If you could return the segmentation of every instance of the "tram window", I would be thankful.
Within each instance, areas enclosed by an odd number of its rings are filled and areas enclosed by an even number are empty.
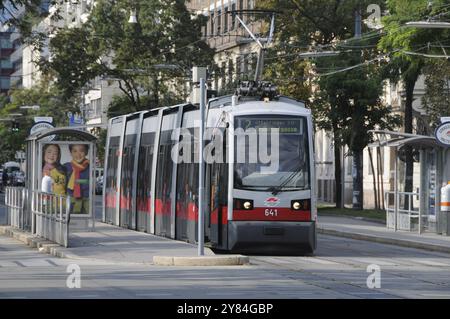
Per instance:
[[[309,145],[306,118],[302,117],[293,117],[281,116],[277,117],[251,116],[237,117],[235,127],[243,129],[244,134],[236,137],[235,148],[236,163],[234,169],[234,188],[265,191],[275,188],[280,188],[280,190],[301,190],[310,188],[310,172]],[[250,162],[250,153],[257,154],[262,150],[256,149],[255,151],[254,146],[260,146],[261,140],[261,134],[267,134],[267,129],[272,129],[274,128],[279,130],[278,140],[274,141],[278,143],[278,158],[270,159],[276,161],[274,166],[261,162],[259,155],[256,162]],[[267,148],[272,155],[272,147],[271,143],[273,135],[266,136]],[[268,171],[269,168],[274,171]]]
[[[153,153],[154,147],[153,142],[155,133],[144,133],[142,137],[142,144],[139,151],[138,168],[137,191],[138,189],[137,198],[137,206],[138,210],[143,211],[148,211],[149,207],[148,202],[151,195],[151,179],[152,171]]]
[[[118,162],[118,154],[120,139],[120,137],[116,136],[115,137],[111,137],[110,142],[110,146],[108,150],[108,164],[105,183],[106,188],[106,192],[111,193],[115,192],[116,184],[116,179],[118,167],[117,168]]]
[[[131,135],[125,135],[123,154],[122,168],[121,183],[121,195],[125,197],[126,201],[126,209],[130,209],[132,193],[133,176],[134,166],[135,147],[136,139],[136,133]]]
[[[182,204],[187,206],[190,203],[197,205],[198,183],[198,163],[192,162],[185,163],[185,162],[178,164],[177,173],[177,198],[179,198]],[[190,145],[191,153],[191,159],[195,159],[197,143],[194,144],[194,139],[191,139],[191,147]],[[193,129],[189,129],[191,134],[195,134]],[[198,134],[198,131],[195,132]]]
[[[172,176],[173,162],[171,158],[171,154],[172,144],[171,135],[172,131],[162,131],[160,138],[160,145],[158,155],[157,174],[156,197],[157,198],[163,201],[163,207],[168,205],[168,203],[170,200],[170,194],[172,183]]]

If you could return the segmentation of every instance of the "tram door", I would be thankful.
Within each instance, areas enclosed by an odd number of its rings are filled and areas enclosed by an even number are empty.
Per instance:
[[[136,146],[137,134],[139,123],[139,118],[132,118],[127,121],[124,139],[122,158],[120,194],[120,226],[132,229],[136,229],[136,211],[132,206],[133,199],[136,194],[133,194],[134,172],[134,168],[136,152]]]
[[[148,232],[147,226],[151,208],[150,202],[151,198],[151,183],[152,167],[154,144],[153,146],[154,133],[145,133],[142,138],[142,145],[140,146],[138,168],[137,193],[137,230]]]
[[[116,218],[116,201],[117,179],[118,163],[118,159],[120,152],[119,145],[120,141],[120,137],[112,137],[110,140],[108,154],[108,158],[105,179],[105,192],[104,196],[105,214],[106,222],[114,225]]]
[[[131,208],[132,197],[133,167],[135,153],[135,149],[134,145],[131,145],[132,141],[124,147],[123,155],[122,174],[121,188],[120,199],[120,226],[129,228],[133,228],[133,224],[132,222],[133,218]],[[127,136],[125,140],[127,142]]]
[[[124,117],[119,117],[111,120],[109,128],[108,154],[106,171],[104,176],[105,188],[105,194],[103,194],[103,198],[105,207],[105,222],[117,225],[117,216],[118,184],[118,177],[120,168],[119,165],[121,158],[121,146],[123,135]]]
[[[172,192],[173,173],[174,163],[171,156],[171,152],[175,142],[171,139],[176,117],[176,113],[172,113],[170,114],[165,114],[162,120],[159,144],[159,149],[154,151],[155,155],[153,156],[158,156],[157,161],[156,177],[155,200],[155,234],[160,236],[173,238],[174,236],[171,231],[172,221],[171,211],[172,201],[176,200],[175,196]]]
[[[225,167],[227,166],[223,163],[213,163],[208,165],[207,170],[207,183],[209,183],[208,199],[209,216],[206,224],[209,225],[209,231],[205,232],[209,235],[210,242],[215,246],[221,246],[224,242],[223,228],[227,226],[222,224],[225,219],[226,221],[226,216],[227,212],[226,207],[226,202],[223,201],[227,196],[227,189]]]

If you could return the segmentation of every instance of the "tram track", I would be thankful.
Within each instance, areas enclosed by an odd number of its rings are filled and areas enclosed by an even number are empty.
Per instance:
[[[449,290],[450,282],[446,282],[443,277],[437,276],[430,279],[416,274],[426,268],[427,273],[445,270],[450,271],[449,259],[446,255],[429,252],[421,252],[420,256],[425,258],[421,261],[419,257],[411,258],[408,254],[416,254],[418,252],[399,247],[392,247],[379,244],[374,251],[368,250],[361,251],[357,244],[361,245],[360,241],[354,241],[355,245],[346,245],[345,249],[337,250],[335,246],[344,244],[341,239],[337,241],[330,237],[319,237],[318,249],[315,256],[305,257],[259,256],[250,256],[256,267],[265,267],[282,269],[295,272],[309,277],[307,284],[326,289],[333,289],[334,284],[363,289],[362,294],[372,291],[366,285],[366,277],[371,274],[366,272],[368,264],[379,263],[381,268],[382,280],[392,286],[391,282],[410,282],[416,285],[430,285],[443,290]],[[375,290],[382,293],[387,298],[405,298],[405,296],[394,291],[392,287],[386,289],[382,287]],[[441,258],[448,263],[432,261],[426,258]],[[385,248],[385,256],[379,256],[379,248]],[[287,275],[291,279],[304,280],[295,276]],[[332,255],[333,251],[339,251],[340,256]],[[371,243],[362,244],[362,247],[375,245]],[[399,257],[390,257],[399,252]],[[345,293],[344,289],[339,289],[339,293]],[[355,293],[346,293],[355,297]]]

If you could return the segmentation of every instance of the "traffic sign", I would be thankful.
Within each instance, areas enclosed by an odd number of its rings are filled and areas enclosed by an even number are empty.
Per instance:
[[[76,114],[70,112],[69,122],[69,126],[79,126],[84,124],[84,121],[81,115],[77,113],[74,113]]]
[[[446,147],[450,147],[450,122],[446,122],[437,127],[435,131],[435,135],[436,139],[441,145]]]
[[[51,123],[45,122],[38,122],[33,125],[30,130],[30,135],[33,135],[41,131],[42,131],[54,128],[54,127]],[[46,141],[52,141],[55,137],[55,135],[51,135],[41,140]]]
[[[53,117],[34,117],[34,122],[37,123],[44,122],[53,123]]]

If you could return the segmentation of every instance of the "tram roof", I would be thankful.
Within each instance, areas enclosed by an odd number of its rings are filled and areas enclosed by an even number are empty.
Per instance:
[[[232,105],[232,100],[233,94],[224,96],[213,98],[209,100],[209,109],[219,108]],[[297,100],[286,96],[278,96],[274,99],[270,100],[272,102],[280,102],[294,105],[298,107],[302,107],[306,109],[304,101]],[[242,95],[238,97],[238,105],[243,104],[250,102],[264,102],[259,97],[255,96],[244,96]]]
[[[124,116],[129,117],[136,116],[143,113],[156,112],[157,112],[162,109],[167,109],[167,110],[179,108],[181,106],[185,107],[187,106],[194,107],[192,108],[199,107],[191,103],[181,103],[183,104],[179,104],[170,106],[164,106],[150,109],[146,110],[139,111],[131,113],[125,114],[111,118],[111,120],[114,119],[120,118]]]
[[[194,109],[198,109],[199,105],[190,103],[184,103],[171,106],[166,106],[130,113],[119,116],[113,117],[112,119],[120,118],[124,116],[129,117],[137,116],[142,113],[157,112],[162,109],[166,109],[169,110],[178,108],[181,106],[186,107],[188,106]],[[209,99],[208,104],[208,109],[216,109],[225,107],[232,106],[232,95],[226,95]],[[285,96],[277,96],[276,99],[273,99],[269,102],[277,102],[289,104],[293,106],[309,110],[305,105],[305,101],[298,100]],[[257,102],[263,102],[259,97],[253,96],[239,96],[238,104],[235,106],[243,105],[248,103]]]

